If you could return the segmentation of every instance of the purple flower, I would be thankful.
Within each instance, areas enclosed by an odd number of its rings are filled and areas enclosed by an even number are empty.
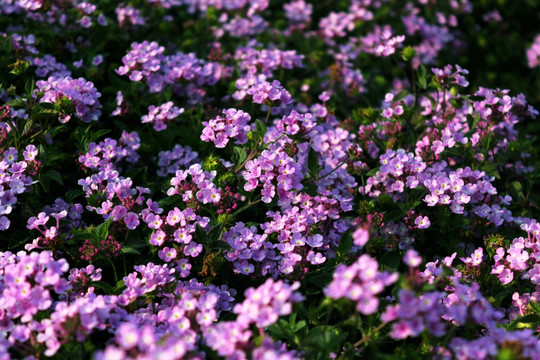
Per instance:
[[[272,279],[267,279],[264,284],[256,288],[248,288],[245,293],[246,298],[242,304],[238,304],[234,307],[233,311],[238,314],[237,323],[242,324],[248,324],[253,323],[260,327],[266,327],[276,322],[279,316],[291,314],[292,308],[292,303],[301,301],[303,298],[299,293],[294,291],[301,285],[295,282],[292,286],[279,281],[276,282]]]
[[[421,264],[422,260],[421,256],[413,249],[408,249],[403,258],[404,263],[408,266],[414,268],[418,267]]]
[[[540,34],[538,35],[537,35],[534,41],[528,49],[527,48],[526,54],[528,61],[528,65],[531,69],[535,67],[540,66]]]
[[[116,341],[123,349],[128,350],[132,348],[138,344],[140,337],[139,329],[133,324],[129,323],[122,323],[118,328],[116,334]]]
[[[197,257],[203,249],[203,246],[194,242],[190,242],[184,249],[184,253],[186,256]]]
[[[415,220],[415,224],[418,228],[419,229],[428,229],[431,224],[429,218],[426,216],[417,216]]]
[[[141,121],[143,123],[152,123],[156,131],[161,131],[166,129],[168,124],[177,117],[184,112],[184,108],[179,108],[174,105],[172,100],[157,107],[153,105],[149,106],[148,111],[150,112],[146,115],[142,116]]]
[[[125,224],[128,229],[132,230],[136,228],[139,224],[140,223],[139,218],[139,217],[136,213],[132,212],[128,212],[128,213],[124,219],[123,219]]]
[[[158,256],[164,261],[166,262],[170,262],[176,258],[177,254],[177,253],[176,249],[167,247],[164,247],[163,249],[158,252]]]
[[[236,139],[238,144],[243,144],[247,142],[247,133],[252,130],[252,126],[248,125],[248,124],[251,119],[250,115],[242,111],[231,108],[231,109],[221,111],[226,116],[224,117],[218,116],[218,117],[207,122],[205,121],[201,124],[205,125],[200,139],[206,142],[213,141],[217,148],[224,148],[227,144],[230,138]]]
[[[10,220],[5,216],[1,216],[0,219],[0,230],[7,230],[9,228],[10,224]]]
[[[39,102],[54,103],[62,107],[68,106],[64,102],[69,101],[74,108],[75,115],[84,122],[97,121],[101,114],[101,105],[98,100],[101,95],[95,88],[93,83],[82,78],[74,79],[70,77],[63,77],[57,78],[50,76],[47,81],[41,80],[36,82],[37,90],[45,92]],[[59,120],[64,123],[70,120],[70,114],[62,114]]]
[[[379,301],[376,295],[384,290],[384,287],[390,285],[396,281],[398,277],[397,273],[378,272],[378,262],[366,254],[362,254],[355,263],[348,267],[343,264],[338,265],[333,275],[333,280],[324,291],[326,295],[331,298],[336,299],[344,297],[357,302],[357,310],[363,314],[367,315],[375,312],[379,306]]]
[[[352,233],[353,241],[354,245],[362,247],[366,244],[369,240],[370,235],[369,230],[361,227],[359,227]]]

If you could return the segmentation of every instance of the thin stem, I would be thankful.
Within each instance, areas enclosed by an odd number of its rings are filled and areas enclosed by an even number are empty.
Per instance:
[[[41,130],[39,131],[30,137],[30,139],[32,139],[36,137],[45,131],[43,130]]]
[[[250,152],[250,153],[242,164],[241,163],[235,171],[235,174],[239,172],[246,164],[248,162],[257,154],[257,151],[254,149],[253,148]]]
[[[13,130],[14,128],[16,135],[16,146],[15,146],[19,151],[20,145],[20,140],[21,136],[19,130],[11,118],[9,121],[9,122]]]
[[[267,143],[267,145],[270,145],[275,143],[280,140],[287,135],[285,134],[283,134],[278,137],[278,138],[271,142]]]
[[[123,262],[124,276],[127,276],[128,273],[127,272],[126,257],[124,253],[123,255]]]
[[[117,284],[119,280],[118,279],[117,270],[115,265],[113,261],[109,258],[107,258],[113,269],[114,276],[115,280],[115,284]]]
[[[271,112],[272,107],[270,106],[269,106],[267,114],[265,121],[265,124],[268,124],[269,119]]]
[[[352,348],[356,348],[373,338],[371,337],[377,333],[388,324],[388,322],[384,322],[382,323],[374,329],[372,333],[364,336],[358,341],[354,344],[353,344]]]
[[[442,113],[443,118],[444,118],[446,111],[446,88],[443,87],[443,100],[442,107],[443,115]]]
[[[258,152],[257,148],[259,147],[259,143],[258,139],[256,145],[255,143],[255,148],[251,150],[249,155],[247,157],[242,164],[241,163],[235,171],[235,174],[239,172],[246,164],[249,161],[255,156]]]
[[[419,93],[417,85],[416,87],[416,82],[415,71],[411,62],[410,67],[412,74],[412,81],[414,97],[413,112],[410,118],[411,119],[407,119],[407,124],[413,133],[414,139],[414,140],[418,140],[418,135],[413,125],[413,120],[415,119],[417,112],[418,101]]]
[[[345,160],[344,160],[337,165],[336,167],[326,174],[317,178],[317,182],[318,181],[328,176],[338,170],[343,164],[347,163],[350,159],[348,158]]]
[[[262,197],[261,197],[256,200],[245,206],[239,209],[231,215],[235,216],[239,214],[248,209],[254,205],[262,201]]]

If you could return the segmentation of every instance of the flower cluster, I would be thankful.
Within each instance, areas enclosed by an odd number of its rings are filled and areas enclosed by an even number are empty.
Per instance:
[[[504,151],[507,147],[509,142],[517,139],[517,131],[514,126],[520,121],[524,119],[531,118],[535,119],[539,115],[538,111],[528,104],[523,94],[512,97],[508,95],[509,90],[491,89],[481,87],[474,95],[482,98],[472,102],[475,113],[481,117],[482,121],[479,122],[477,136],[481,142],[492,133],[499,136],[495,149],[493,151],[494,153]]]
[[[191,97],[190,93],[196,90],[197,86],[208,85],[214,85],[222,76],[226,76],[227,72],[226,68],[217,63],[211,62],[205,62],[195,57],[194,53],[186,54],[179,52],[173,55],[164,55],[165,49],[156,42],[143,41],[142,43],[133,42],[131,46],[132,48],[122,59],[123,65],[119,67],[116,71],[119,75],[128,75],[129,79],[133,81],[143,81],[147,83],[151,92],[160,92],[165,86],[184,81],[193,83],[185,87],[183,92],[186,96]],[[198,99],[192,97],[192,102]]]
[[[87,122],[98,120],[101,114],[101,105],[98,99],[101,95],[97,90],[93,83],[82,78],[74,79],[70,77],[55,78],[51,76],[46,80],[41,80],[36,82],[39,91],[44,93],[40,98],[40,102],[56,104],[62,113],[59,119],[61,123],[67,123],[71,118],[72,113],[82,121]]]
[[[0,186],[0,230],[7,230],[10,226],[10,221],[6,215],[9,215],[17,202],[17,196],[30,190],[31,186],[35,183],[32,177],[36,175],[42,163],[37,160],[38,150],[34,145],[27,145],[22,155],[25,158],[19,161],[19,152],[16,148],[11,147],[3,151],[0,163],[1,167]]]
[[[68,270],[69,266],[65,259],[55,260],[50,251],[28,253],[22,252],[15,254],[8,252],[1,253],[2,265],[2,278],[0,286],[1,296],[0,307],[4,316],[3,330],[12,331],[13,321],[18,320],[23,323],[29,322],[38,311],[45,310],[52,306],[53,301],[51,291],[60,294],[68,290],[68,281],[61,276]]]
[[[196,231],[196,227],[199,226],[204,229],[207,228],[210,219],[197,215],[189,208],[183,211],[176,208],[168,212],[167,216],[149,215],[145,219],[149,228],[155,230],[150,237],[149,243],[157,248],[161,248],[158,252],[158,257],[167,263],[176,264],[182,278],[189,275],[191,266],[188,259],[196,257],[202,252],[203,246],[195,241],[194,236]]]
[[[153,105],[149,106],[147,115],[142,116],[141,121],[143,123],[151,123],[156,131],[162,131],[166,129],[168,124],[177,117],[184,112],[184,108],[179,108],[174,105],[172,100],[157,107]]]
[[[131,6],[119,6],[116,8],[117,20],[121,28],[125,28],[129,26],[133,26],[144,25],[146,24],[146,20],[142,16],[140,10],[136,9]]]
[[[285,134],[289,136],[293,136],[298,134],[305,135],[311,131],[316,125],[313,115],[309,113],[303,114],[298,113],[295,109],[288,116],[284,116],[280,121],[276,121],[276,125],[277,129],[281,131]]]
[[[296,25],[304,23],[307,23],[311,21],[311,17],[313,10],[313,4],[307,3],[303,0],[296,0],[288,3],[284,4],[285,15],[288,20],[292,25]]]
[[[443,353],[442,359],[458,358],[470,360],[477,359],[489,359],[494,357],[506,350],[513,351],[514,344],[518,345],[517,353],[525,358],[535,359],[540,350],[540,346],[537,338],[530,329],[511,332],[507,332],[502,329],[494,329],[486,335],[474,340],[469,340],[461,338],[456,338],[452,340],[449,347],[451,351]]]
[[[54,249],[61,243],[60,224],[60,220],[68,217],[68,212],[65,210],[55,209],[49,212],[48,216],[46,212],[40,212],[37,217],[30,217],[28,220],[27,228],[37,230],[43,235],[35,239],[33,244],[25,246],[27,250],[31,250],[35,248],[45,248]],[[80,211],[77,210],[70,213],[70,216],[74,218],[80,218]],[[54,226],[47,225],[51,217],[55,219]]]
[[[175,176],[170,180],[171,187],[167,190],[167,194],[171,196],[178,194],[182,195],[182,198],[185,203],[196,208],[198,207],[197,202],[201,202],[202,204],[213,203],[215,204],[219,202],[221,198],[221,189],[215,186],[215,185],[212,181],[216,175],[216,171],[214,170],[210,172],[204,171],[199,163],[190,166],[188,170],[180,170],[176,171]]]
[[[531,69],[540,65],[540,35],[538,35],[535,39],[531,46],[527,49],[526,54],[528,61],[528,65]]]
[[[280,203],[289,203],[293,195],[292,191],[295,190],[301,191],[303,187],[301,180],[303,179],[302,166],[286,153],[280,151],[278,143],[276,146],[270,146],[268,150],[264,150],[258,158],[248,161],[245,166],[246,170],[241,174],[246,181],[244,186],[244,190],[249,191],[262,186],[262,201],[269,204],[277,194]]]
[[[243,99],[249,95],[254,103],[276,106],[282,104],[288,104],[292,102],[290,93],[285,89],[278,80],[273,80],[272,83],[266,81],[264,76],[260,77],[246,79],[242,78],[236,81],[236,86],[238,90],[234,93],[233,97],[238,100]]]
[[[145,80],[151,83],[158,81],[156,73],[161,67],[163,56],[165,49],[164,47],[155,42],[145,41],[141,43],[131,43],[131,50],[122,59],[123,65],[119,67],[116,71],[119,75],[128,75],[130,80],[137,81]]]
[[[462,75],[466,75],[469,73],[466,69],[462,69],[459,65],[455,65],[456,69],[454,73],[452,65],[446,65],[443,69],[433,68],[432,71],[434,74],[438,83],[444,86],[448,86],[451,84],[456,84],[463,87],[467,87],[469,84],[465,77]]]
[[[520,237],[514,239],[508,248],[498,247],[493,258],[494,262],[491,273],[496,274],[502,284],[508,284],[514,280],[514,273],[522,273],[521,277],[528,280],[533,284],[537,285],[540,284],[540,245],[537,240],[536,234],[540,234],[540,225],[535,221],[529,224],[522,224],[522,229],[527,229],[529,235],[527,239]]]
[[[497,194],[497,190],[491,183],[494,179],[487,176],[484,171],[473,170],[469,167],[461,168],[451,172],[445,160],[428,167],[421,157],[400,149],[396,152],[388,149],[387,152],[379,157],[380,167],[375,176],[369,178],[366,186],[360,189],[371,196],[377,196],[383,193],[397,195],[404,192],[405,188],[414,189],[421,186],[429,192],[422,200],[429,206],[435,206],[439,204],[448,205],[455,214],[463,214],[465,204],[478,204]]]
[[[71,288],[70,296],[70,300],[74,300],[78,298],[84,297],[88,292],[93,292],[94,288],[91,284],[102,279],[102,268],[97,268],[91,264],[83,268],[78,269],[76,268],[70,270],[68,278],[68,283]]]
[[[345,37],[347,33],[353,30],[355,26],[354,22],[355,18],[353,14],[342,12],[331,12],[328,16],[321,19],[319,25],[319,27],[324,36],[327,43],[331,45],[334,44],[333,38],[338,37]]]
[[[289,285],[281,281],[275,281],[268,278],[259,288],[248,288],[245,293],[246,298],[241,304],[237,304],[233,310],[238,316],[235,321],[221,322],[211,327],[206,331],[205,338],[207,345],[217,351],[219,355],[229,358],[233,357],[243,359],[247,358],[245,353],[252,353],[253,359],[263,359],[270,356],[280,359],[298,359],[296,352],[287,350],[284,344],[276,343],[270,340],[263,341],[260,347],[255,348],[248,342],[252,335],[248,325],[255,324],[262,333],[264,328],[275,323],[280,315],[286,315],[292,313],[292,304],[300,301],[304,298],[295,290],[299,287],[299,283]]]
[[[128,133],[124,131],[121,137],[118,141],[111,138],[107,138],[99,143],[91,142],[88,146],[88,152],[79,156],[78,160],[83,166],[92,170],[104,171],[116,169],[118,164],[123,160],[129,163],[136,163],[139,159],[137,151],[140,147],[140,139],[137,133],[135,132]]]
[[[362,43],[361,51],[372,54],[376,56],[389,56],[395,53],[397,48],[405,41],[405,35],[392,36],[392,31],[390,26],[385,26],[381,28],[376,26],[373,32],[364,37],[360,39]]]
[[[413,47],[416,53],[413,63],[417,67],[420,63],[427,64],[433,64],[439,53],[444,49],[446,45],[456,40],[456,35],[452,33],[450,25],[457,23],[456,16],[451,15],[446,24],[433,24],[425,17],[419,14],[419,9],[411,5],[407,6],[408,15],[402,18],[403,25],[405,26],[407,36],[410,37],[416,36],[421,38],[421,41]],[[463,9],[464,12],[469,12],[473,9]]]
[[[398,273],[378,272],[379,265],[377,261],[366,254],[359,257],[350,267],[343,264],[338,265],[333,275],[333,280],[324,291],[328,297],[336,299],[344,297],[356,302],[356,308],[358,312],[366,315],[371,314],[377,311],[379,304],[378,294],[383,291],[385,287],[390,285],[396,281],[398,277]]]
[[[479,286],[475,283],[471,286],[455,282],[448,288],[452,290],[448,293],[437,291],[428,292],[417,296],[412,290],[401,289],[398,295],[399,304],[387,306],[380,319],[386,322],[397,321],[392,324],[390,336],[396,339],[404,339],[408,337],[416,337],[426,330],[438,337],[444,336],[449,326],[463,326],[467,324],[475,324],[482,325],[491,330],[496,328],[495,323],[504,315],[499,311],[494,309],[488,301],[478,292]]]
[[[238,315],[236,322],[247,327],[251,322],[258,327],[263,328],[275,323],[280,316],[292,313],[292,303],[301,301],[304,298],[296,291],[300,285],[298,282],[291,285],[286,284],[282,281],[275,281],[271,279],[267,279],[262,285],[257,288],[248,288],[245,293],[246,299],[240,304],[235,305],[232,311]]]
[[[160,168],[157,172],[158,176],[162,176],[163,177],[169,174],[174,174],[178,171],[187,169],[191,165],[198,162],[198,153],[192,150],[191,146],[182,146],[177,144],[172,150],[168,151],[163,151],[159,152],[158,157],[158,165]]]
[[[71,76],[71,72],[69,71],[65,65],[57,61],[56,58],[50,55],[46,54],[42,58],[36,57],[32,60],[32,64],[37,67],[35,72],[38,77],[44,78],[51,77],[58,78],[62,78],[66,77]]]
[[[302,61],[304,56],[298,53],[294,50],[289,50],[285,51],[278,49],[266,49],[258,50],[252,47],[238,47],[235,54],[235,59],[239,60],[238,67],[240,70],[245,71],[250,74],[261,73],[268,77],[272,76],[275,71],[281,68],[286,69],[303,68]]]
[[[530,0],[527,7],[509,1],[479,7],[470,0],[342,0],[338,1],[202,0],[94,1],[0,0],[0,49],[0,103],[0,360],[11,358],[180,359],[226,358],[237,359],[399,358],[412,356],[445,359],[538,359],[540,322],[540,208],[537,140],[538,94],[534,86],[540,61],[539,37],[529,25],[540,5]]]
[[[140,223],[141,216],[144,221],[150,216],[161,213],[163,211],[158,205],[150,199],[146,200],[145,195],[149,193],[149,189],[137,186],[133,188],[133,184],[131,179],[120,176],[117,170],[105,170],[84,179],[80,179],[78,182],[86,193],[86,197],[95,197],[98,202],[94,205],[88,205],[87,209],[101,215],[105,221],[111,217],[113,221],[122,223],[129,229],[134,230]],[[146,201],[147,208],[142,209]]]
[[[248,124],[251,120],[251,116],[243,111],[232,108],[223,110],[224,117],[218,116],[215,118],[202,123],[205,127],[202,132],[201,139],[206,142],[213,142],[217,148],[224,148],[228,143],[231,138],[235,139],[238,144],[243,144],[247,142],[247,133],[252,130],[252,126]]]

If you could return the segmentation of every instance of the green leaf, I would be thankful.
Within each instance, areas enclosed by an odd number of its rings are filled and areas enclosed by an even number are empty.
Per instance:
[[[487,152],[488,151],[490,147],[492,134],[490,133],[488,133],[484,139],[482,145],[483,150]]]
[[[516,319],[508,326],[509,330],[513,330],[521,328],[537,328],[540,324],[540,315],[536,314],[529,314],[522,317]]]
[[[427,88],[427,72],[425,66],[424,66],[420,64],[417,70],[418,80],[418,84],[420,88],[425,89]]]
[[[20,75],[24,73],[28,68],[30,64],[28,62],[21,59],[18,59],[15,63],[11,64],[11,67],[14,69],[10,71],[10,74],[16,75]]]
[[[91,283],[91,286],[93,286],[104,291],[107,294],[112,294],[113,290],[113,286],[110,284],[106,282],[102,281],[96,281]]]
[[[313,197],[318,195],[318,193],[317,186],[311,183],[306,183],[308,184],[304,184],[303,191],[304,192],[309,195]]]
[[[350,250],[352,247],[353,241],[352,236],[352,232],[349,228],[349,230],[345,231],[341,237],[340,240],[338,248],[338,253],[342,256],[346,255]]]
[[[35,88],[35,82],[34,78],[27,80],[25,84],[25,90],[26,94],[31,95],[33,92]]]
[[[88,139],[87,138],[88,143],[93,142],[94,142],[101,137],[107,134],[112,131],[109,129],[102,129],[95,132],[92,132]]]
[[[4,104],[7,105],[8,105],[13,108],[24,108],[26,107],[26,103],[23,99],[19,98],[14,99],[10,100]]]
[[[40,173],[38,180],[41,185],[46,192],[49,192],[50,190],[50,179],[47,175],[42,173],[41,175]]]
[[[174,195],[165,197],[164,199],[158,201],[159,205],[162,206],[168,206],[170,205],[182,203],[182,196],[178,194],[176,194]]]
[[[222,233],[224,228],[224,224],[222,223],[215,225],[208,233],[207,237],[213,242],[220,241],[221,239]]]
[[[255,133],[263,138],[267,131],[267,130],[266,126],[263,121],[262,121],[258,119],[255,122],[256,129]]]
[[[308,168],[312,175],[316,178],[318,178],[321,168],[319,164],[319,154],[314,149],[310,147],[308,154]]]
[[[43,164],[45,164],[47,159],[46,153],[45,149],[42,144],[39,144],[38,147],[38,151],[37,160],[38,160]]]
[[[389,252],[388,252],[383,255],[380,262],[383,268],[389,269],[392,270],[397,270],[399,267],[401,260],[401,256],[399,251],[398,250],[394,250]]]
[[[413,59],[416,55],[416,51],[410,46],[406,46],[401,53],[401,56],[404,61],[409,61]]]
[[[206,231],[203,227],[198,224],[196,224],[195,235],[197,239],[200,243],[206,243],[208,240],[208,235]]]
[[[125,286],[125,284],[123,280],[119,280],[114,287],[113,290],[114,293],[119,293],[121,289],[123,289]]]
[[[518,181],[514,181],[509,185],[509,189],[513,198],[517,200],[517,201],[521,203],[524,199],[523,188],[522,184]]]
[[[92,232],[94,234],[94,238],[99,241],[106,240],[109,234],[109,228],[113,220],[112,217],[111,217],[101,224],[95,227]]]
[[[517,359],[512,349],[504,348],[502,349],[500,349],[497,355],[496,359],[499,360],[517,360]]]
[[[122,246],[121,251],[124,254],[133,254],[140,255],[141,253],[137,250],[132,247],[126,246]]]
[[[380,168],[381,167],[377,167],[372,169],[365,175],[370,176],[375,176],[379,170]]]
[[[59,172],[55,170],[49,170],[48,172],[47,170],[46,176],[50,178],[52,180],[58,183],[59,185],[64,186],[63,178]]]
[[[247,158],[247,154],[245,150],[243,148],[236,146],[233,149],[235,161],[237,165],[239,165],[243,163]]]
[[[480,169],[486,173],[489,177],[494,177],[497,179],[501,179],[497,166],[492,162],[484,162]]]
[[[328,359],[331,352],[338,353],[343,349],[343,342],[346,338],[347,334],[341,332],[341,330],[337,328],[329,326],[319,326],[312,329],[307,333],[302,342],[302,346],[307,352],[305,358],[310,359]]]
[[[510,295],[512,294],[512,292],[508,290],[502,290],[498,291],[494,298],[493,305],[499,307],[504,300]]]
[[[24,136],[29,133],[32,128],[34,124],[34,122],[32,118],[29,118],[24,125],[21,135]]]
[[[65,197],[67,203],[72,203],[74,199],[85,194],[85,192],[81,189],[71,189],[67,191]]]
[[[529,302],[529,305],[536,313],[540,314],[540,302]]]

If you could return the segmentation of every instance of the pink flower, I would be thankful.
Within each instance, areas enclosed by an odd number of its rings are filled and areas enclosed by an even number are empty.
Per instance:
[[[429,219],[427,216],[421,217],[423,216],[418,216],[415,220],[415,225],[417,225],[418,229],[425,229],[429,228],[430,224],[431,224]]]
[[[404,263],[410,267],[415,268],[419,266],[421,264],[422,260],[417,251],[413,249],[409,249],[405,254],[403,258]]]
[[[369,240],[369,230],[359,227],[361,228],[356,229],[353,234],[352,236],[354,245],[363,247]]]

